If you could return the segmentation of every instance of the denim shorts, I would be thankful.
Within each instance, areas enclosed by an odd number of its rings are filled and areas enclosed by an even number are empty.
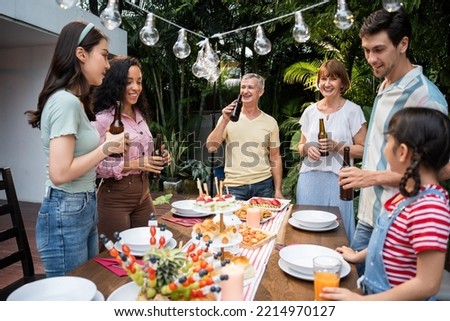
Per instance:
[[[43,263],[47,277],[67,275],[66,274],[98,254],[98,244],[96,197],[95,192],[69,193],[53,188],[49,188],[45,197],[41,205],[36,224],[36,240],[37,248]]]
[[[274,190],[273,185],[273,181],[272,177],[270,177],[258,183],[244,185],[240,186],[228,187],[228,191],[235,196],[237,200],[243,200],[245,201],[253,197],[265,197],[269,198],[273,197]]]

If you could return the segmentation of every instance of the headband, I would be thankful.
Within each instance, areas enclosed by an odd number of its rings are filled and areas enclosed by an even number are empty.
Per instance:
[[[85,38],[90,31],[94,28],[94,24],[92,23],[88,23],[90,24],[87,24],[81,33],[78,41],[77,45],[78,47]]]

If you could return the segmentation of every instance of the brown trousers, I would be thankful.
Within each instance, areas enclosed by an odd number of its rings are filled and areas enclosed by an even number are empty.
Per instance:
[[[149,190],[149,179],[147,173],[130,175],[118,180],[113,178],[103,179],[98,189],[97,200],[97,205],[99,221],[98,226],[99,235],[103,234],[108,238],[115,241],[113,237],[114,232],[119,232],[136,227],[148,226],[148,221],[151,213],[155,213],[155,208]]]

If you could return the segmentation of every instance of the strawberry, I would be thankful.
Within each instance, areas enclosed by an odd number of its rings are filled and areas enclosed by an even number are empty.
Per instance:
[[[251,204],[249,205],[254,205],[258,204],[257,199],[256,198],[252,198],[253,199],[250,199],[249,203]]]
[[[273,205],[277,207],[281,206],[281,202],[277,199],[272,199],[271,201],[271,205]]]

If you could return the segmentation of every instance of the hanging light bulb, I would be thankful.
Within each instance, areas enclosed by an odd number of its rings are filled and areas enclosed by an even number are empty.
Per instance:
[[[297,42],[303,43],[309,40],[310,38],[310,30],[308,26],[303,20],[302,14],[301,11],[297,11],[296,13],[295,11],[295,23],[294,27],[292,31],[293,37]]]
[[[192,73],[198,78],[206,77],[207,73],[205,69],[204,60],[204,52],[203,48],[201,49],[200,49],[198,53],[196,62],[193,64],[192,69]]]
[[[108,0],[108,2],[107,6],[102,12],[100,15],[100,18],[103,25],[109,30],[113,30],[121,25],[121,18],[120,14],[118,10],[118,5],[115,0]]]
[[[141,40],[145,45],[149,46],[153,46],[158,42],[159,38],[159,33],[157,29],[155,28],[154,17],[153,13],[148,13],[146,21],[144,26],[140,31],[139,36]]]
[[[208,82],[213,83],[219,79],[220,75],[220,70],[218,66],[216,66],[208,76],[207,78]]]
[[[383,0],[383,5],[384,9],[388,11],[389,12],[394,12],[400,9],[402,5],[402,2],[398,0]]]
[[[183,59],[189,56],[191,49],[187,41],[187,39],[186,30],[183,28],[178,31],[179,34],[176,42],[173,47],[173,51],[176,57],[180,59]]]
[[[207,67],[213,67],[217,66],[220,61],[220,59],[216,52],[211,48],[208,38],[205,42],[204,49],[205,65],[206,63]]]
[[[352,13],[347,9],[347,5],[345,1],[346,0],[337,0],[338,4],[337,11],[334,17],[334,22],[337,28],[342,29],[340,30],[345,30],[349,29],[352,25],[354,21],[354,18]]]
[[[56,0],[56,3],[63,9],[68,9],[73,7],[74,6],[78,3],[78,0]]]
[[[263,30],[261,26],[259,25],[256,30],[256,39],[254,43],[254,49],[256,53],[260,55],[264,55],[268,54],[271,50],[271,44],[270,40],[266,37]]]

